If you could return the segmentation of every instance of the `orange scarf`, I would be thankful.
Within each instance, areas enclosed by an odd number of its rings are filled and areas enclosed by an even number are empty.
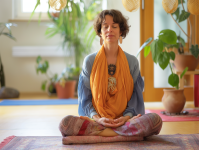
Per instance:
[[[114,119],[119,117],[122,116],[127,106],[127,104],[131,97],[133,92],[134,84],[133,79],[130,73],[128,62],[125,54],[121,48],[119,45],[119,47],[116,66],[116,71],[114,75],[112,76],[116,78],[116,88],[112,93],[108,91],[108,78],[111,77],[108,73],[108,68],[107,61],[104,48],[104,44],[97,54],[94,61],[90,77],[90,84],[92,95],[92,103],[94,107],[98,114],[102,117],[110,118]]]

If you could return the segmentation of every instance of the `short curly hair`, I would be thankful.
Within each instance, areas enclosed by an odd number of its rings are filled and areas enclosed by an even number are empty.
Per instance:
[[[103,10],[96,18],[94,22],[94,29],[97,35],[100,37],[102,23],[105,18],[106,15],[109,15],[113,17],[113,21],[116,23],[118,23],[120,28],[120,32],[122,32],[122,35],[120,35],[124,38],[125,38],[129,31],[129,27],[130,27],[128,24],[128,18],[125,18],[122,13],[118,10],[112,9],[108,10]]]

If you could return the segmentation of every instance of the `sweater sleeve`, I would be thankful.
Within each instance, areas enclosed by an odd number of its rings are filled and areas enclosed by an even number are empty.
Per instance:
[[[92,116],[97,114],[97,113],[94,107],[93,108],[92,99],[92,95],[90,87],[90,75],[92,67],[92,63],[93,57],[91,57],[87,56],[84,60],[83,67],[82,66],[82,71],[79,77],[78,90],[78,114],[81,116],[87,116],[91,118],[94,117]]]
[[[123,114],[123,116],[127,116],[127,115],[131,117],[135,116],[139,114],[143,115],[144,113],[145,115],[145,108],[144,104],[143,95],[142,93],[144,88],[144,82],[140,74],[139,65],[138,59],[133,56],[127,55],[127,59],[129,63],[130,72],[134,81],[134,88],[133,93],[130,100],[129,101],[127,105],[126,109]]]

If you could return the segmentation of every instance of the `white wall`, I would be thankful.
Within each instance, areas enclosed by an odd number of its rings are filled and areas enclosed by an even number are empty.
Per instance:
[[[129,25],[131,26],[129,32],[129,33],[123,41],[123,43],[119,46],[121,46],[123,50],[131,54],[136,56],[136,54],[140,46],[140,15],[139,8],[137,11],[133,12],[129,12],[123,7],[122,0],[107,0],[108,2],[108,9],[117,9],[121,11],[123,15],[129,18]]]
[[[26,92],[42,92],[41,88],[41,82],[46,79],[44,75],[37,75],[35,69],[36,61],[35,63],[36,57],[30,57],[26,58],[22,57],[12,57],[12,46],[43,46],[58,45],[62,39],[59,35],[54,36],[53,38],[47,39],[44,34],[47,27],[42,24],[46,23],[44,22],[40,25],[36,22],[30,22],[29,24],[26,22],[14,22],[19,25],[16,27],[12,27],[12,34],[16,37],[17,41],[16,42],[4,36],[0,36],[0,52],[4,67],[4,71],[6,80],[6,86],[15,88],[21,92],[25,93]],[[121,46],[123,50],[131,54],[135,55],[140,45],[140,31],[139,10],[136,12],[127,12],[123,6],[121,0],[108,0],[108,9],[117,9],[121,11],[125,16],[129,17],[129,24],[131,25],[130,32],[124,40]],[[50,64],[50,68],[51,72],[56,73],[60,73],[66,65],[72,62],[72,58],[57,57],[51,58],[53,57],[43,58],[48,60]],[[0,22],[7,22],[12,16],[12,0],[0,0]],[[97,51],[100,47],[98,42],[100,41],[98,37],[94,43],[94,47],[93,51]]]

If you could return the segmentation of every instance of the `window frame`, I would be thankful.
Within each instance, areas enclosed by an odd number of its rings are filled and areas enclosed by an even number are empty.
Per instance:
[[[29,20],[32,12],[22,12],[22,2],[24,1],[20,0],[12,0],[12,18],[13,20],[17,19],[15,20],[20,19],[25,20]],[[40,19],[43,20],[50,20],[47,13],[48,12],[44,13],[46,12],[42,12],[41,17]],[[32,15],[32,19],[37,20],[39,20],[39,16],[40,12],[35,12],[33,16]]]

